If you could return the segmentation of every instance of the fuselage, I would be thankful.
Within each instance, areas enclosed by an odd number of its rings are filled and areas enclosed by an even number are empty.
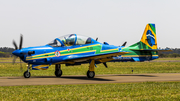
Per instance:
[[[87,43],[82,44],[83,39],[78,39],[78,35],[77,37],[71,45],[66,45],[62,42],[64,41],[59,40],[60,46],[58,46],[54,44],[49,44],[42,46],[32,47],[22,48],[21,50],[17,50],[12,53],[17,56],[18,56],[25,62],[29,64],[34,64],[38,65],[47,64],[51,64],[66,63],[68,61],[73,61],[73,63],[84,63],[88,62],[89,58],[97,56],[99,57],[95,58],[97,59],[101,58],[99,56],[109,54],[113,53],[117,53],[121,51],[122,50],[121,47],[107,44],[103,44],[91,38],[85,38],[89,40],[89,42]],[[81,41],[81,44],[77,44],[77,39]],[[67,40],[68,39],[64,40],[67,41]],[[75,42],[76,44],[74,44]],[[57,41],[57,38],[56,39]],[[86,59],[83,59],[84,58]]]

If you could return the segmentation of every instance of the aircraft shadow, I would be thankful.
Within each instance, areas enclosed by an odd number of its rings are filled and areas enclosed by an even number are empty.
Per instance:
[[[149,77],[156,77],[158,76],[150,75],[139,75],[131,74],[123,75],[119,74],[121,75],[112,75],[115,76],[136,76]]]
[[[115,81],[110,79],[97,78],[99,77],[92,78],[88,78],[85,76],[62,76],[58,78],[60,79],[64,79],[62,78],[67,79],[75,79],[84,80],[88,80],[101,81]],[[30,78],[57,78],[59,77],[51,76],[34,76],[32,77]]]
[[[86,76],[82,77],[78,77],[70,76],[64,76],[66,77],[62,77],[60,78],[71,79],[76,79],[87,80],[100,81],[115,81],[110,79],[97,78],[99,77],[91,78],[87,78]]]

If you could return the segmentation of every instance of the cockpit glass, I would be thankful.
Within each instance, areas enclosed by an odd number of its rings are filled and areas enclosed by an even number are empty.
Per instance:
[[[76,45],[80,45],[87,44],[91,43],[91,38],[89,38],[85,36],[77,36],[77,38]]]
[[[57,38],[48,44],[49,45],[53,46],[54,47],[66,46],[79,45],[89,44],[92,43],[92,39],[89,37],[84,36],[75,34],[70,34],[68,35],[67,35]]]
[[[59,38],[63,43],[65,46],[70,46],[74,45],[76,36],[75,34],[69,34],[71,35],[67,35]]]

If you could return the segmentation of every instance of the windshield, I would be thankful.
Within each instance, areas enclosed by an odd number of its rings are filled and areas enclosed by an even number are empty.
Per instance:
[[[57,40],[56,39],[52,41],[47,45],[50,45],[54,47],[60,47],[61,45],[61,43]]]

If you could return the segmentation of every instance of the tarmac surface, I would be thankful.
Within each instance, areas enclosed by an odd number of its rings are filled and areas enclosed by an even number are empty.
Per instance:
[[[61,79],[54,76],[35,76],[30,78],[18,77],[0,77],[0,86],[12,86],[29,85],[56,85],[73,84],[96,84],[113,83],[122,83],[139,82],[149,82],[156,81],[154,82],[172,81],[179,81],[180,83],[180,73],[162,73],[158,74],[122,74],[104,75],[96,75],[95,78],[91,79],[87,78],[85,75],[65,76],[62,75]]]

